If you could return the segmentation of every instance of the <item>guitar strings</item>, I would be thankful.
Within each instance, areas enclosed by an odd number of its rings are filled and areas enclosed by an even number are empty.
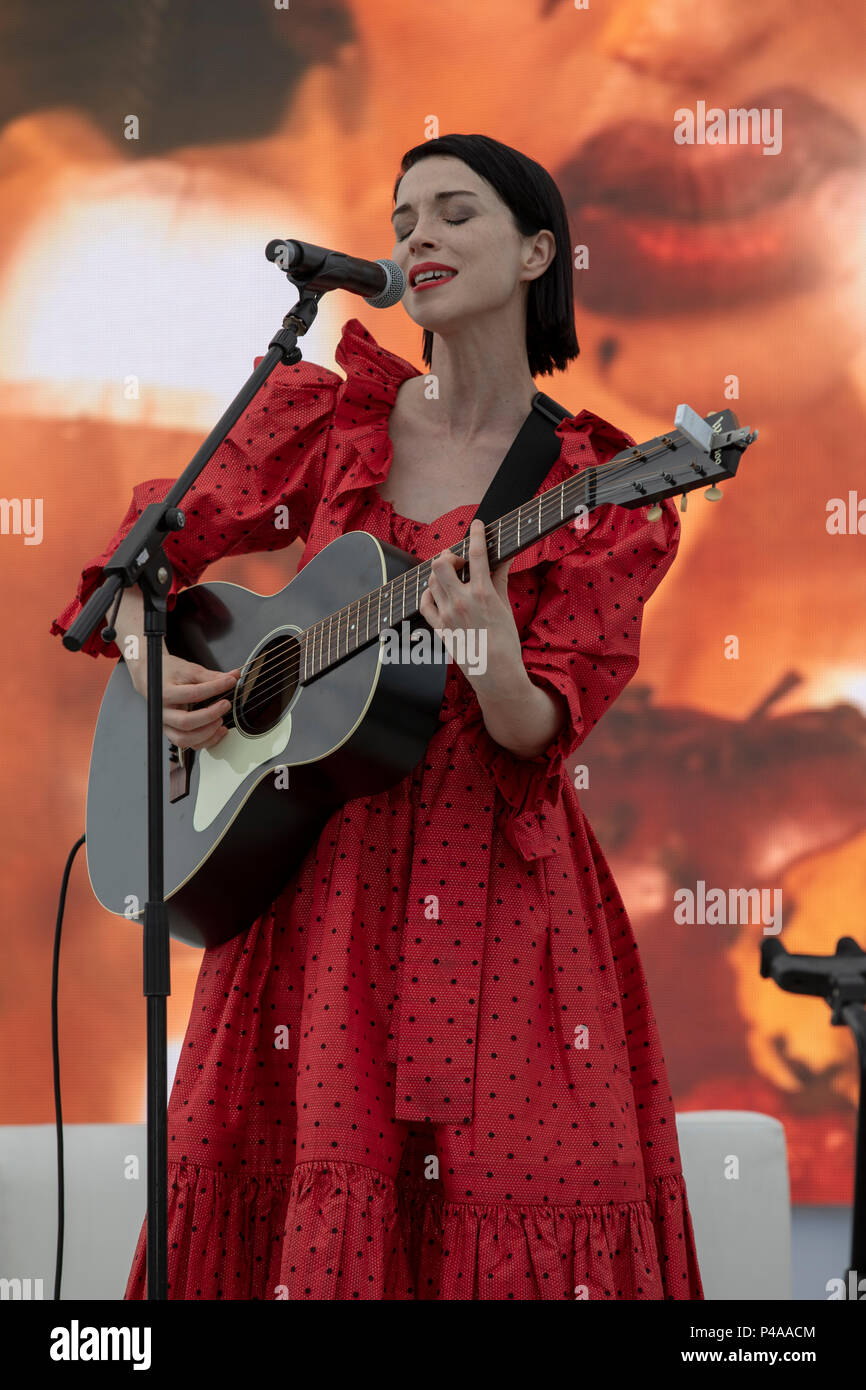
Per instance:
[[[250,712],[270,702],[279,689],[297,676],[301,666],[300,655],[285,656],[286,648],[299,649],[303,638],[326,624],[332,624],[357,603],[361,604],[372,595],[362,595],[359,599],[335,613],[317,621],[301,635],[288,637],[282,645],[282,650],[271,654],[258,670],[257,682],[251,695],[242,705],[244,712]],[[509,542],[527,522],[526,518],[520,518],[519,513],[530,507],[537,510],[540,502],[543,511],[546,502],[561,491],[564,500],[567,491],[580,483],[582,493],[586,494],[586,484],[590,479],[588,470],[542,493],[498,521],[485,526],[485,538],[491,538],[498,533]],[[429,576],[430,560],[424,560],[387,583],[381,589],[396,588],[402,581],[404,586],[402,597],[405,602],[408,583],[414,581],[426,568]],[[605,469],[603,483],[614,479],[631,467],[636,460],[651,459],[651,454],[635,456],[614,468],[599,464],[595,470],[596,474]],[[606,504],[607,498],[601,494],[605,491],[597,485],[594,509]],[[458,553],[465,545],[468,549],[468,539],[465,537],[450,548],[451,553]],[[233,711],[225,716],[226,720],[235,723]],[[536,544],[541,537],[536,537],[530,544]],[[646,505],[651,505],[652,499],[647,499]],[[667,447],[659,452],[668,453]],[[558,526],[547,534],[553,534]]]
[[[266,704],[289,682],[299,673],[301,662],[299,651],[303,639],[320,627],[337,622],[339,631],[340,618],[356,603],[362,606],[372,595],[363,595],[345,608],[318,620],[301,634],[288,636],[258,669],[256,683],[251,694],[241,707],[246,712],[250,712]],[[423,579],[425,584],[429,576],[432,557],[403,572],[374,593],[392,589],[398,606],[405,602],[410,584],[415,584],[420,599],[419,579]],[[499,539],[508,543],[527,522],[525,518],[519,524],[508,515],[502,518],[501,533],[499,522],[486,524],[485,539],[489,540],[499,532]],[[544,509],[545,499],[552,499],[559,489],[555,487],[531,501],[537,511],[539,500]],[[461,549],[468,546],[468,540],[465,536],[450,549],[451,553],[459,553]],[[585,474],[578,478],[566,480],[562,491],[571,483],[585,480]],[[403,594],[397,594],[397,588],[403,582]],[[288,649],[293,649],[293,656],[285,656]],[[597,505],[603,505],[603,499],[597,498]],[[380,615],[383,605],[381,599],[378,610]],[[231,716],[227,713],[226,720],[233,719],[233,710]],[[328,647],[333,634],[328,633]],[[393,600],[387,607],[396,606]],[[539,542],[537,536],[532,543]],[[368,645],[367,640],[360,645]],[[369,641],[375,640],[372,634]]]
[[[592,511],[605,504],[611,492],[603,486],[632,469],[636,461],[652,461],[654,455],[649,452],[635,454],[617,466],[599,465],[564,481],[533,498],[499,520],[485,525],[485,540],[497,539],[508,544],[528,524],[527,509],[543,512],[551,499],[561,494],[564,501],[568,492],[579,489],[582,497],[587,495],[587,484],[593,481],[591,473],[595,474],[595,501]],[[250,712],[269,703],[280,688],[296,678],[301,666],[300,651],[302,641],[320,627],[324,638],[324,626],[336,622],[338,634],[341,617],[357,604],[371,600],[372,594],[362,596],[336,613],[317,620],[299,636],[292,635],[286,638],[281,650],[272,652],[259,668],[256,683],[250,696],[242,705],[244,712]],[[418,579],[426,569],[425,586],[430,573],[431,557],[392,579],[372,593],[379,593],[390,588],[394,593],[402,581],[403,587],[401,598],[405,602],[409,582],[418,583]],[[457,555],[466,547],[467,555],[460,558],[468,560],[468,537],[464,537],[449,550]],[[656,451],[664,456],[673,451],[667,444]],[[552,534],[567,522],[562,520],[546,534]],[[235,723],[233,710],[225,716],[227,722]],[[545,537],[537,536],[525,548]],[[286,649],[293,649],[293,655],[286,656]],[[644,505],[651,505],[653,500],[649,497]],[[378,611],[381,615],[382,602],[380,598]],[[329,631],[328,646],[332,635]]]

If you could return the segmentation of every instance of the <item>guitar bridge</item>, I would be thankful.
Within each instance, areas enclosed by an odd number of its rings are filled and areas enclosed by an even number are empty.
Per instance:
[[[186,748],[180,749],[173,742],[170,746],[169,757],[170,766],[169,777],[169,802],[173,803],[187,796],[190,791],[191,766],[192,760],[191,756],[192,750]]]

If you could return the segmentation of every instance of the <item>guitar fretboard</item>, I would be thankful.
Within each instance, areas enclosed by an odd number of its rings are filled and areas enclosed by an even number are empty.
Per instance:
[[[301,637],[301,684],[311,679],[417,613],[431,572],[431,561],[427,559],[308,628]],[[485,527],[487,557],[491,568],[512,557],[570,521],[578,525],[577,513],[587,514],[603,501],[623,500],[612,495],[599,497],[598,479],[615,464],[632,463],[647,459],[647,454],[636,448],[619,453],[614,460],[599,467],[589,467],[542,493]],[[469,536],[449,548],[451,553],[465,560],[469,555]],[[629,496],[637,496],[643,490],[639,481],[632,484]],[[665,439],[666,450],[678,447],[673,435]]]

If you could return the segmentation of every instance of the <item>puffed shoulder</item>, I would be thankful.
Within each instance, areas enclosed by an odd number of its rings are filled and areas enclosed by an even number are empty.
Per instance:
[[[340,376],[329,369],[316,363],[302,360],[292,365],[283,363],[276,366],[261,389],[269,393],[281,390],[285,387],[295,393],[305,393],[314,396],[319,389],[326,389],[335,393],[344,385]],[[258,367],[265,355],[261,354],[254,358],[254,367]]]
[[[364,429],[387,420],[401,384],[409,378],[420,375],[418,370],[404,359],[380,346],[360,321],[353,318],[344,324],[340,341],[335,351],[335,359],[346,374],[337,406],[334,422],[337,428],[347,430]]]
[[[402,381],[421,374],[412,365],[397,355],[381,347],[360,321],[351,319],[343,325],[341,338],[335,351],[335,359],[346,375],[337,394],[331,423],[337,437],[334,443],[335,472],[332,476],[329,507],[344,508],[357,492],[377,486],[387,468],[389,417]]]
[[[288,387],[294,392],[315,393],[320,388],[327,388],[336,394],[337,414],[334,421],[338,428],[350,428],[357,424],[363,427],[373,415],[385,417],[393,404],[402,381],[419,373],[411,364],[380,346],[360,321],[354,318],[343,324],[340,340],[335,350],[335,359],[345,373],[345,378],[319,364],[303,360],[293,365],[278,365],[267,380],[272,388]],[[264,358],[260,355],[253,360],[256,368]]]

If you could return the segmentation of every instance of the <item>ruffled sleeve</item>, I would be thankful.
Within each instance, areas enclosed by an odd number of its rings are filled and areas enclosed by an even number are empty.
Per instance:
[[[351,319],[344,324],[341,339],[335,351],[335,359],[347,376],[341,386],[334,414],[334,424],[337,442],[335,447],[340,456],[329,501],[329,509],[337,514],[353,504],[357,494],[378,485],[389,467],[388,420],[403,381],[419,375],[419,371],[403,358],[381,347],[359,320]]]
[[[567,835],[562,800],[566,762],[638,670],[640,636],[644,606],[672,563],[678,547],[680,531],[677,507],[672,499],[665,500],[660,518],[648,522],[645,508],[630,510],[606,504],[591,513],[591,524],[581,534],[572,526],[547,538],[547,544],[563,552],[540,566],[543,576],[537,609],[522,640],[523,661],[532,682],[560,697],[565,718],[557,734],[543,751],[531,759],[517,757],[490,738],[474,696],[468,722],[471,751],[491,772],[501,799],[496,821],[506,838],[528,861],[555,853]],[[560,460],[545,482],[545,490],[571,470],[605,461],[635,441],[605,425],[606,435],[592,430],[565,430]]]
[[[187,526],[166,539],[165,548],[175,573],[168,601],[171,610],[178,589],[196,582],[208,565],[226,556],[285,548],[298,537],[306,540],[322,488],[328,426],[342,381],[338,375],[312,363],[277,366],[199,476],[182,504]],[[156,478],[138,484],[120,526],[102,552],[83,567],[76,595],[50,625],[52,634],[64,634],[103,577],[103,566],[148,504],[164,499],[174,479]],[[91,655],[119,656],[117,645],[103,642],[98,627],[83,649]]]

